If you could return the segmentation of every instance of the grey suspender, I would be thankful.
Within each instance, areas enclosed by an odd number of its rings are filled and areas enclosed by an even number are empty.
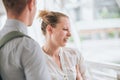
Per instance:
[[[8,33],[4,36],[3,37],[0,41],[0,49],[8,42],[15,38],[17,38],[25,36],[30,38],[30,37],[18,31],[13,31]]]

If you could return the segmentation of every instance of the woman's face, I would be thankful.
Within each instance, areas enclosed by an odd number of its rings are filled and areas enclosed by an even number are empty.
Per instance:
[[[53,31],[51,36],[51,40],[53,44],[54,43],[56,46],[60,47],[65,46],[67,41],[69,40],[67,39],[71,36],[70,29],[70,24],[69,19],[65,17],[61,17],[58,24],[57,23],[55,28],[52,28],[52,32]]]

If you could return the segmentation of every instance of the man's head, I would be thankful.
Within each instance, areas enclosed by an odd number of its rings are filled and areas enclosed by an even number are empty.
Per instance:
[[[24,21],[27,22],[27,25],[31,25],[32,23],[32,21],[34,17],[36,10],[36,4],[35,0],[3,0],[4,5],[6,9],[7,14],[9,18],[16,18],[16,19],[20,18],[20,20],[26,20],[28,21]]]
[[[26,5],[28,0],[3,0],[3,2],[8,13],[9,10],[15,13],[16,14],[20,14],[24,9]]]

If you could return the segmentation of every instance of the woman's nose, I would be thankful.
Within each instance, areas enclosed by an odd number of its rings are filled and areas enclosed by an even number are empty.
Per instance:
[[[70,32],[69,30],[67,35],[70,37],[71,35],[71,30]]]

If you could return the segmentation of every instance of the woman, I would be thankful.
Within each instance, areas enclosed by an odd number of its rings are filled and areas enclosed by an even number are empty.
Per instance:
[[[85,78],[85,74],[83,64],[83,60],[80,54],[80,53],[73,49],[64,47],[66,45],[67,41],[71,35],[70,28],[70,24],[68,16],[64,14],[59,12],[47,11],[41,11],[39,17],[43,18],[42,19],[41,29],[44,35],[46,40],[45,43],[42,48],[43,52],[44,53],[47,60],[47,66],[48,64],[50,74],[52,78],[52,80],[86,80]]]

